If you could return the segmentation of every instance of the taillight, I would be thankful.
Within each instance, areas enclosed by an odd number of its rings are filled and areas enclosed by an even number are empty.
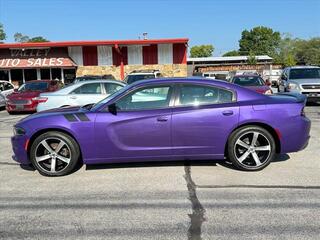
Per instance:
[[[32,98],[32,101],[38,102],[39,103],[46,102],[48,98],[46,97],[36,97]]]

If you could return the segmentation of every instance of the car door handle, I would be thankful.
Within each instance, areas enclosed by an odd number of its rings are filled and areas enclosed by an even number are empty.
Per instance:
[[[160,116],[162,117],[158,117],[157,120],[159,122],[164,122],[168,121],[169,118],[166,116]]]
[[[233,111],[231,110],[226,110],[222,112],[223,115],[228,116],[233,115]]]
[[[70,99],[77,99],[77,97],[75,96],[70,96]]]

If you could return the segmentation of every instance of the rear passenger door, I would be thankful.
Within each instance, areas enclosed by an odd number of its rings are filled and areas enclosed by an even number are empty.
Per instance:
[[[239,107],[236,102],[236,94],[230,90],[211,85],[193,84],[182,84],[177,86],[176,100],[172,115],[172,142],[174,155],[193,156],[195,155],[200,158],[208,155],[223,156],[224,152],[224,148],[228,137],[233,128],[238,124],[239,111]]]
[[[118,91],[122,88],[123,88],[123,86],[119,84],[113,83],[103,83],[104,88],[105,96],[106,97]]]
[[[101,100],[106,97],[103,93],[101,83],[86,83],[77,88],[70,93],[69,98],[71,105],[75,106],[76,105],[80,106],[88,104],[95,103]]]

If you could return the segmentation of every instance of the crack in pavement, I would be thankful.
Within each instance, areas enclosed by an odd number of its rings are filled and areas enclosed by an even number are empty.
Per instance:
[[[197,196],[196,189],[196,185],[193,181],[191,174],[191,166],[189,165],[185,165],[184,167],[185,173],[184,177],[186,181],[188,190],[189,197],[187,198],[190,200],[192,207],[192,214],[188,214],[188,215],[190,219],[190,225],[188,229],[188,239],[191,240],[200,240],[202,239],[201,234],[201,229],[203,222],[207,220],[205,216],[206,211],[200,202]]]

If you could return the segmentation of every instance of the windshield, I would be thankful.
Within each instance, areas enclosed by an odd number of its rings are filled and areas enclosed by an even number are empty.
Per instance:
[[[302,69],[291,69],[290,72],[289,79],[309,79],[320,78],[320,69],[314,68],[306,68]]]
[[[266,84],[264,82],[261,78],[257,76],[241,76],[237,77],[234,77],[233,82],[234,83],[241,86],[262,86]]]
[[[26,83],[21,86],[18,90],[19,92],[26,91],[43,91],[48,89],[48,82],[33,82],[31,83]]]
[[[116,97],[124,92],[130,87],[132,87],[128,85],[124,87],[120,89],[120,90],[113,93],[107,97],[98,102],[93,105],[91,109],[94,110],[98,109],[99,108],[103,105],[108,102],[112,99]]]
[[[131,84],[132,83],[140,80],[153,79],[155,78],[154,74],[135,74],[133,75],[128,75],[125,79],[125,81],[129,84]]]

